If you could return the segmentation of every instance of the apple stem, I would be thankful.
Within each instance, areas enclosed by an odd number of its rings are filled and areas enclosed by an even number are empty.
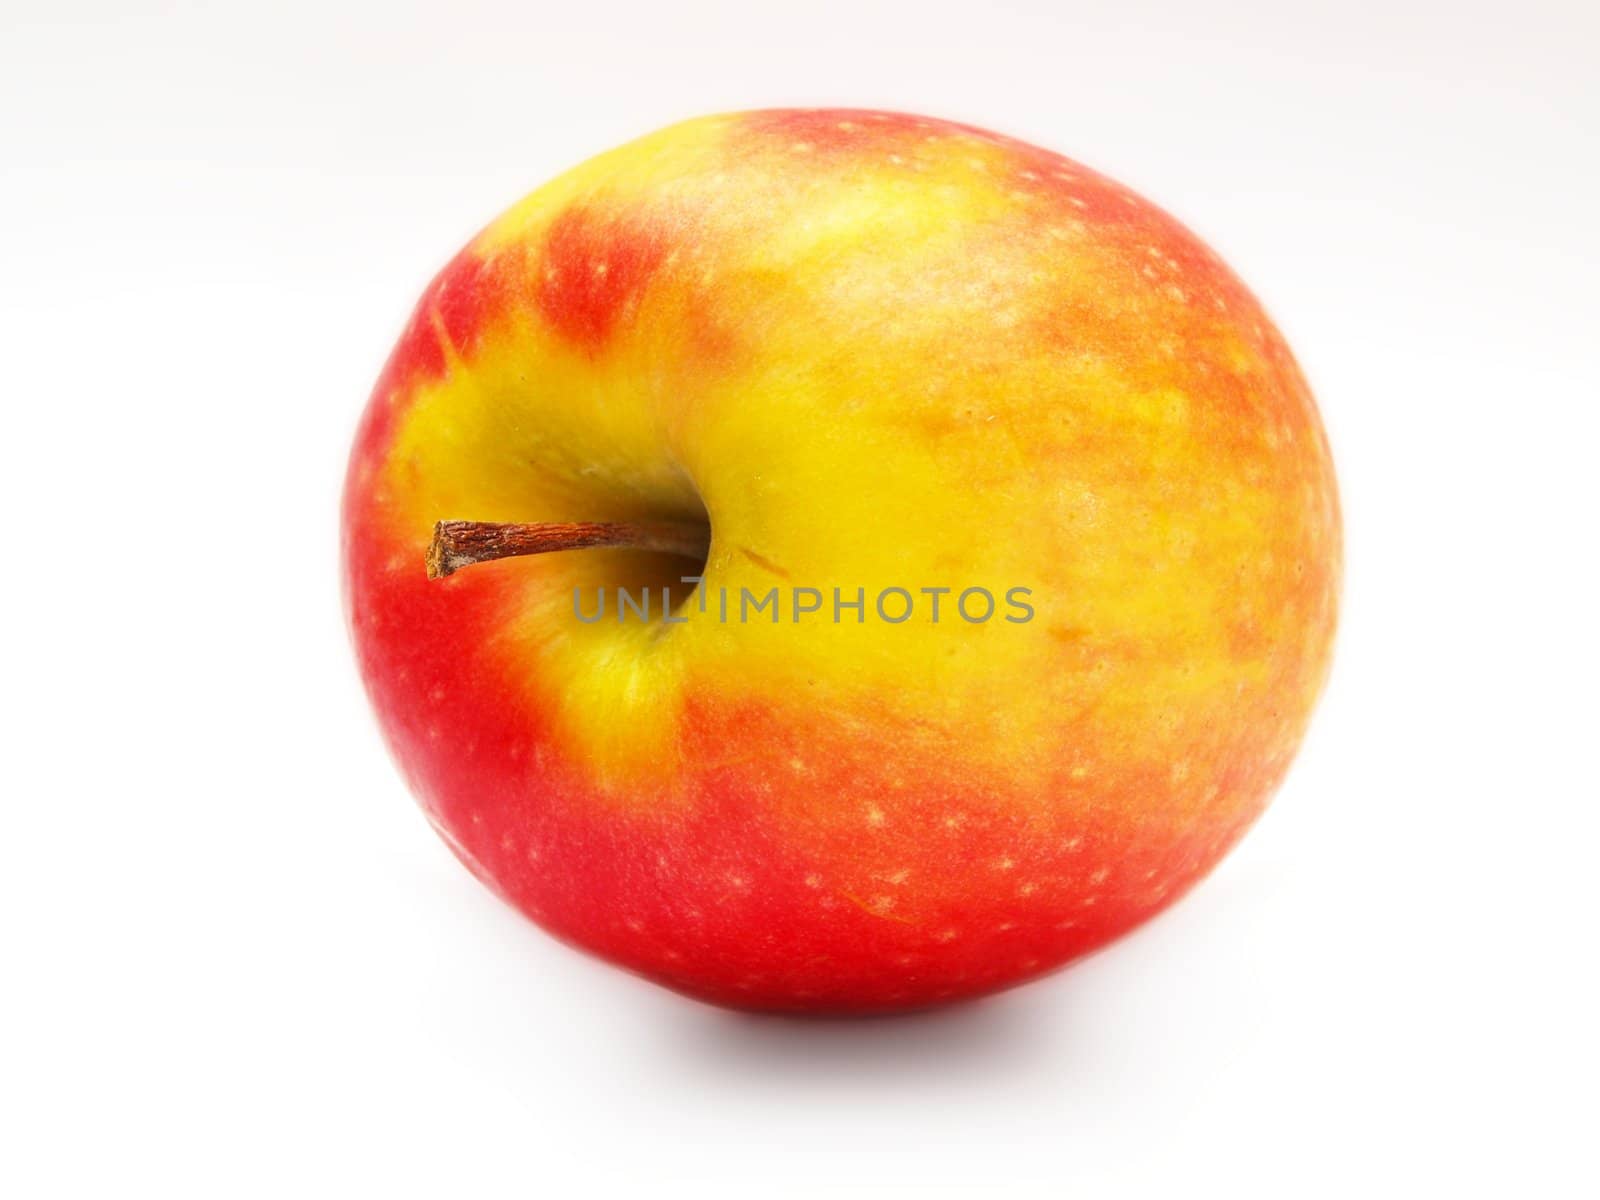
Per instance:
[[[443,578],[466,566],[502,558],[597,547],[624,547],[672,554],[702,562],[709,550],[710,533],[706,525],[688,522],[612,522],[502,523],[467,521],[441,521],[435,524],[434,535],[426,554],[427,575],[431,579]]]

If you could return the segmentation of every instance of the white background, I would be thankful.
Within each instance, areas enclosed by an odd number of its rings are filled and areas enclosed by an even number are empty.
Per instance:
[[[1596,519],[1600,19],[1591,3],[965,2],[278,4],[4,3],[0,28],[0,514],[6,522],[0,870],[0,1190],[11,1196],[500,1195],[1027,1195],[1595,1194],[1596,1082]],[[1278,317],[1318,392],[1341,472],[1349,541],[1346,610],[1334,677],[1303,754],[1269,816],[1207,884],[1170,914],[1074,970],[992,1001],[927,1017],[820,1025],[731,1016],[678,998],[562,949],[489,896],[430,833],[385,757],[345,646],[335,576],[337,490],[349,436],[376,372],[421,286],[475,228],[529,188],[598,150],[697,112],[790,103],[839,103],[927,111],[1019,134],[1109,171],[1182,217],[1226,256]]]

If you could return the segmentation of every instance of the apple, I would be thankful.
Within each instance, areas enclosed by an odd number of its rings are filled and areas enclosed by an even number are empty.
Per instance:
[[[888,1012],[975,997],[1052,971],[1148,920],[1201,880],[1263,811],[1298,746],[1328,669],[1342,564],[1334,469],[1314,402],[1284,340],[1245,286],[1195,235],[1130,190],[1060,155],[965,125],[880,111],[783,109],[693,119],[597,157],[535,192],[479,234],[428,287],[372,393],[350,457],[341,518],[347,613],[362,676],[389,746],[433,826],[472,873],[555,936],[667,986],[724,1006],[802,1012]]]

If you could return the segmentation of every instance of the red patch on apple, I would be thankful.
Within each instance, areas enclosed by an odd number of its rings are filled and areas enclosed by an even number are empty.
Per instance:
[[[554,220],[545,239],[536,304],[548,325],[592,356],[603,349],[622,317],[634,307],[665,256],[664,240],[658,230],[618,218],[607,219],[583,208],[569,208]]]
[[[842,108],[838,109],[758,111],[747,115],[746,128],[758,135],[779,142],[784,149],[799,147],[824,155],[883,151],[888,143],[902,144],[919,140],[933,130],[954,131],[948,123],[904,114]]]

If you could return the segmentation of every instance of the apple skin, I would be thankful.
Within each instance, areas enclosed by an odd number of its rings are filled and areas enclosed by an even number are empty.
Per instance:
[[[1246,288],[1196,236],[1124,187],[1056,153],[947,121],[855,110],[779,110],[715,116],[677,125],[590,161],[531,195],[477,237],[430,285],[375,387],[350,456],[342,516],[347,613],[362,676],[390,748],[433,825],[472,873],[552,934],[669,987],[724,1006],[800,1012],[889,1012],[970,998],[1044,974],[1105,944],[1174,902],[1211,869],[1261,813],[1297,748],[1328,669],[1342,568],[1334,469],[1312,397],[1283,339]],[[592,550],[484,563],[432,582],[422,564],[435,520],[591,521],[709,516],[713,537],[704,588],[867,588],[868,621],[720,623],[685,603],[686,625],[575,621],[572,590],[673,582],[685,564],[629,550]],[[871,620],[870,598],[883,587],[1031,587],[1029,623]]]

